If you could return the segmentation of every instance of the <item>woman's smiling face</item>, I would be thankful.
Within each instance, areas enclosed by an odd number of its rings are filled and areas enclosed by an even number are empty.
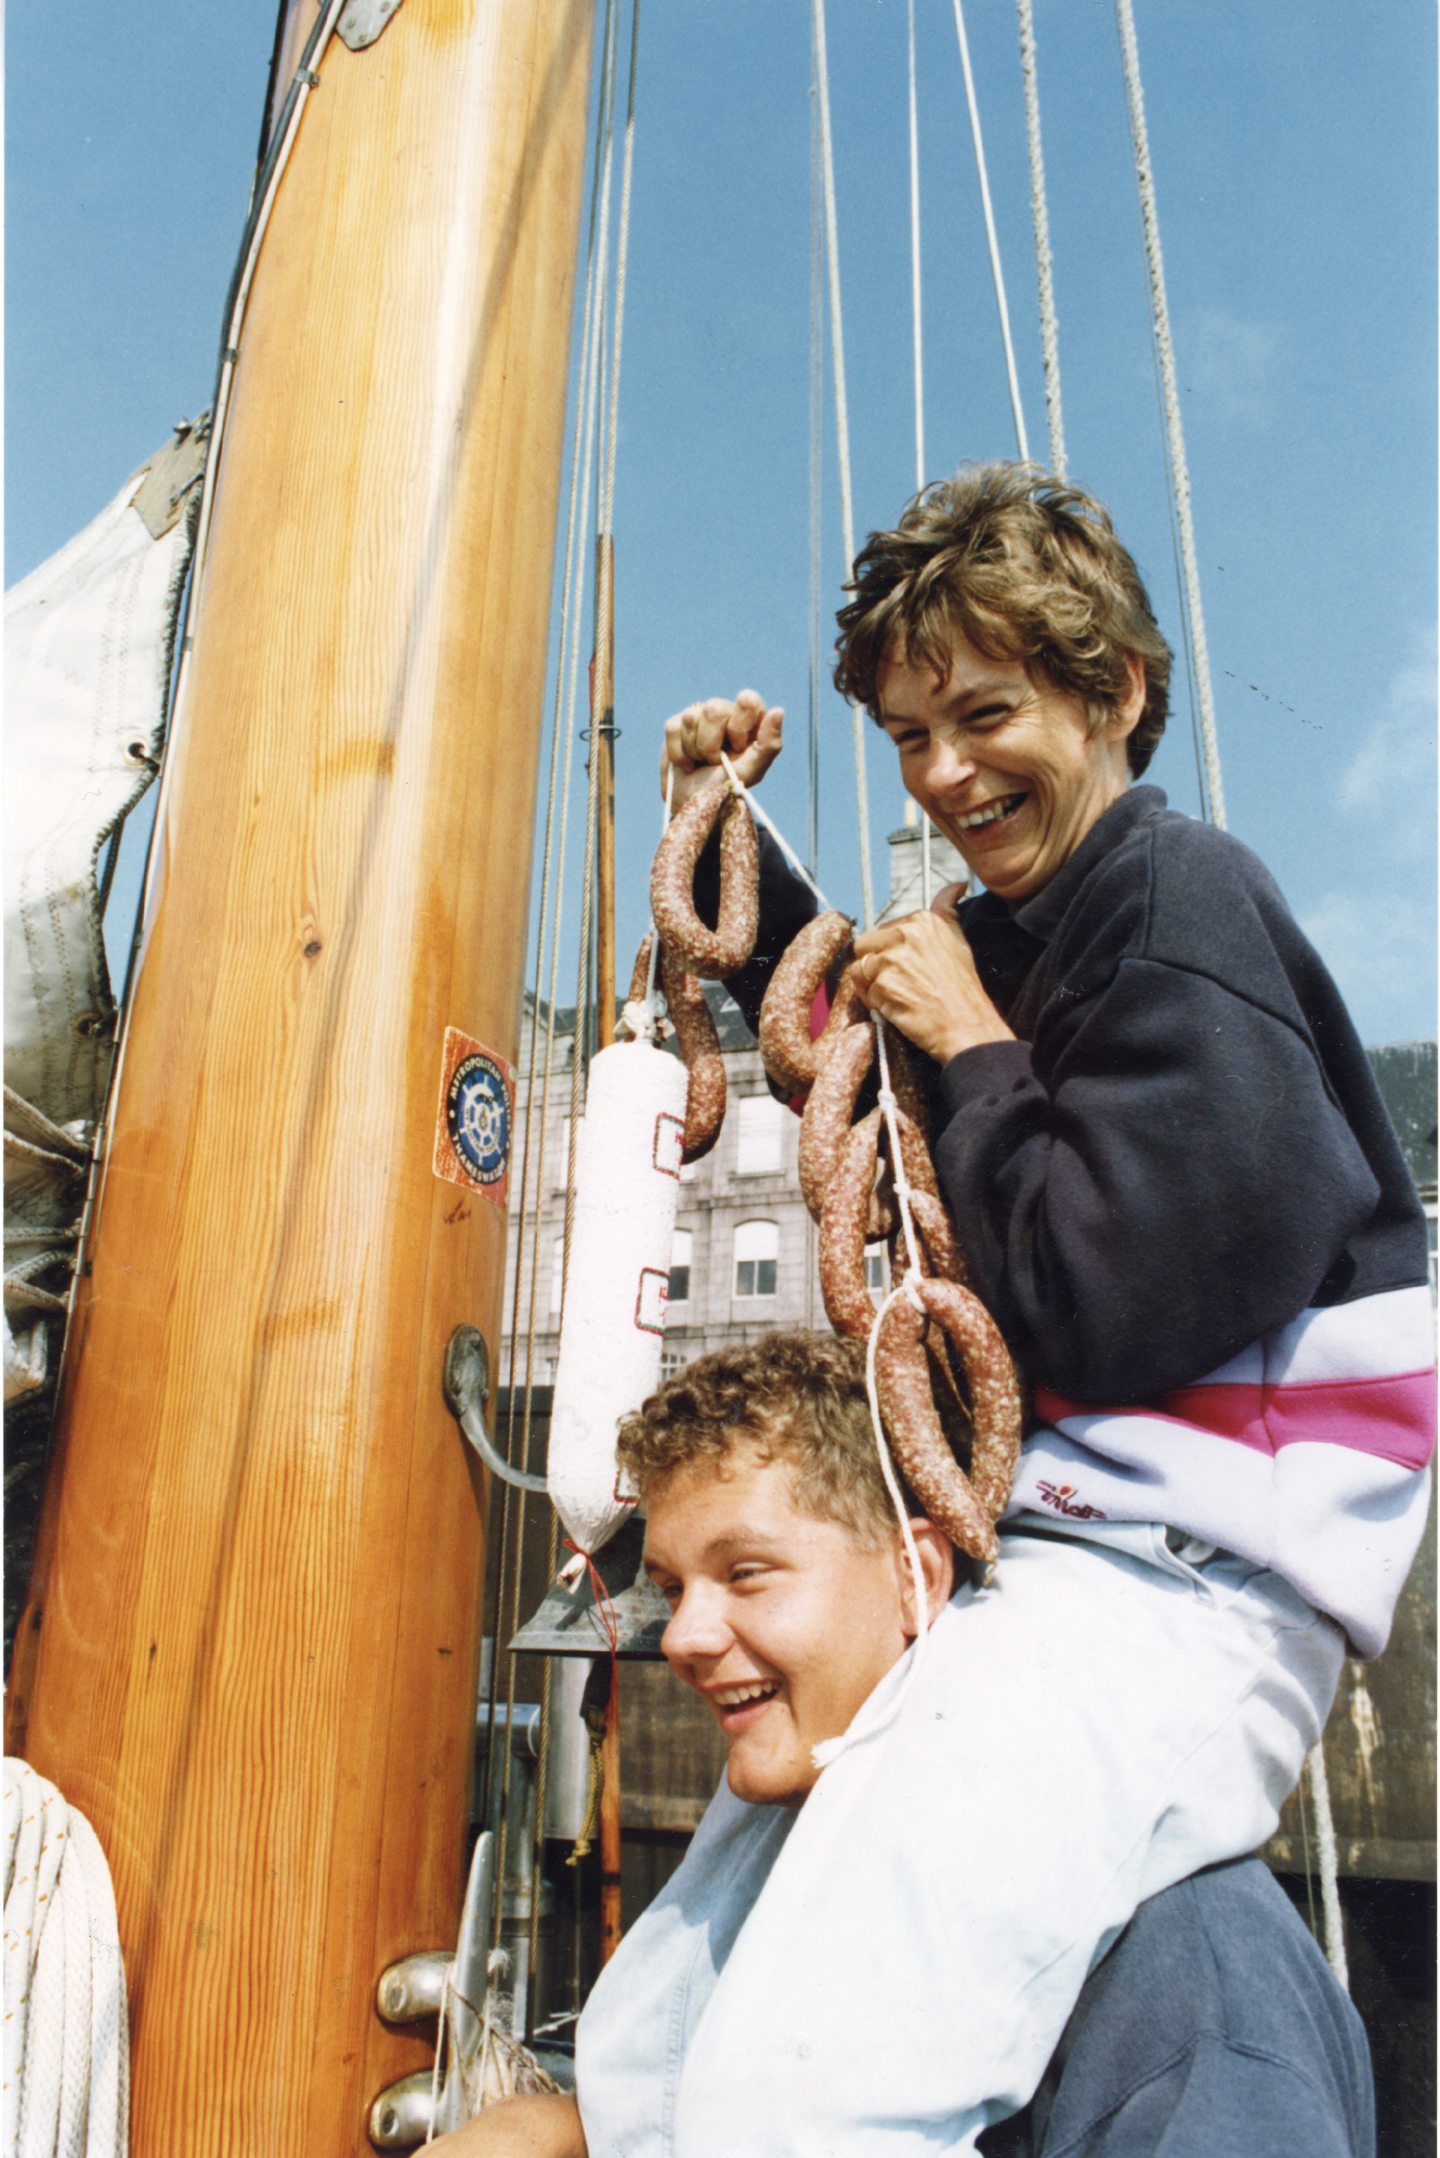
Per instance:
[[[1144,676],[1139,661],[1130,661],[1130,691],[1097,731],[1081,698],[1032,675],[1020,661],[987,658],[956,631],[947,675],[938,682],[933,667],[892,659],[878,670],[877,693],[880,722],[898,750],[903,785],[990,891],[1012,906],[1043,889],[1130,780],[1125,743],[1145,708]]]
[[[715,1715],[729,1747],[728,1779],[735,1796],[756,1803],[800,1804],[818,1779],[811,1748],[843,1733],[866,1698],[903,1653],[909,1639],[899,1531],[869,1547],[849,1528],[796,1507],[788,1468],[741,1438],[720,1459],[704,1458],[677,1469],[647,1499],[646,1567],[672,1610],[661,1647],[673,1671],[699,1694]]]

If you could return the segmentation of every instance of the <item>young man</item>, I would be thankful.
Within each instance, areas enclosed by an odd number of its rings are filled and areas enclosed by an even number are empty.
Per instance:
[[[796,1332],[704,1358],[661,1388],[622,1429],[619,1454],[647,1504],[646,1566],[672,1608],[663,1648],[673,1670],[705,1700],[728,1740],[728,1773],[677,1875],[622,1943],[580,2020],[576,2099],[520,2100],[485,2115],[453,2139],[454,2152],[530,2154],[530,2158],[749,2158],[973,2149],[980,2126],[1014,2111],[1019,2096],[975,2110],[958,2039],[975,2012],[984,1945],[951,1889],[960,1816],[955,1735],[977,1709],[957,1661],[972,1591],[952,1595],[953,1553],[923,1515],[908,1522],[932,1633],[914,1678],[915,1576],[879,1467],[858,1345]],[[1184,1912],[1145,1912],[1081,1998],[1088,2029],[1056,2057],[1036,2120],[1005,2129],[1007,2158],[1063,2148],[1093,2158],[1147,2158],[1162,2127],[1175,2157],[1366,2158],[1369,2074],[1357,2020],[1264,1870],[1239,1868],[1186,1885]],[[1051,1793],[1055,1831],[1038,1860],[1063,1880],[1065,1792]],[[850,1745],[822,1771],[815,1750],[849,1733]]]

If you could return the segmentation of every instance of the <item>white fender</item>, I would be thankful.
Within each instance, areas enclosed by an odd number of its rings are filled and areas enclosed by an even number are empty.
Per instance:
[[[590,1063],[586,1107],[577,1138],[574,1210],[549,1444],[549,1494],[573,1543],[590,1553],[604,1544],[635,1506],[618,1492],[615,1440],[618,1421],[640,1404],[659,1382],[668,1280],[678,1198],[687,1087],[682,1061],[642,1041],[605,1047]]]

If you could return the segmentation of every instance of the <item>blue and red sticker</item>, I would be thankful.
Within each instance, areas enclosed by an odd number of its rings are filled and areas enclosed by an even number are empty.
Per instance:
[[[508,1196],[508,1176],[513,1126],[513,1076],[509,1064],[492,1051],[452,1026],[446,1032],[433,1166],[436,1176],[482,1194],[504,1209]]]

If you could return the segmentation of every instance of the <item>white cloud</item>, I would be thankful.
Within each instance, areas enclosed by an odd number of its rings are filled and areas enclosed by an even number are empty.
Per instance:
[[[1203,402],[1209,413],[1228,421],[1261,424],[1270,417],[1280,339],[1275,327],[1243,319],[1224,307],[1196,309],[1187,317],[1177,352],[1177,369],[1182,391]]]
[[[1437,639],[1433,625],[1413,638],[1411,648],[1392,675],[1378,713],[1340,779],[1336,797],[1341,808],[1354,816],[1384,817],[1386,851],[1429,857],[1434,844]]]
[[[1327,964],[1346,1001],[1362,1039],[1368,1043],[1427,1038],[1435,1035],[1435,924],[1433,911],[1418,899],[1391,896],[1364,889],[1332,892],[1301,917],[1301,926]]]

